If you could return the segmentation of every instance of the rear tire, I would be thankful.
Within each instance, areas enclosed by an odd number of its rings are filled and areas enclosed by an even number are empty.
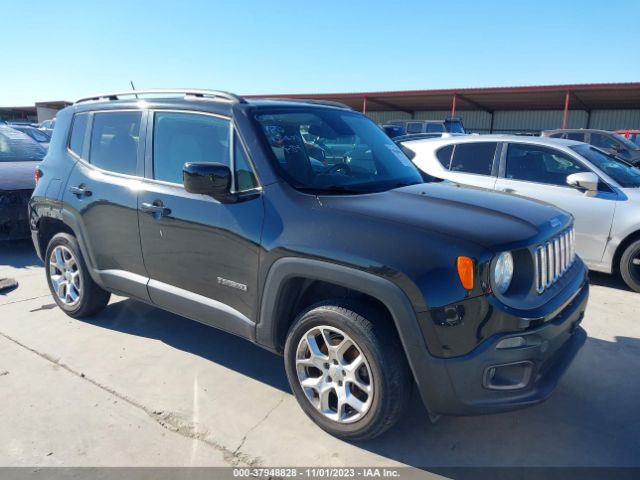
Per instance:
[[[106,291],[96,284],[90,276],[76,238],[66,233],[57,233],[50,241],[47,247],[45,257],[45,266],[47,282],[53,297],[59,307],[68,315],[75,318],[93,315],[104,309],[110,298],[110,293]]]
[[[291,388],[302,409],[320,428],[337,437],[352,441],[371,439],[380,435],[398,421],[409,402],[413,382],[403,349],[392,320],[383,316],[366,304],[353,301],[333,300],[314,305],[300,315],[289,330],[284,353],[286,371]]]
[[[629,245],[622,254],[619,267],[621,275],[625,283],[633,290],[640,293],[640,240],[637,240]]]

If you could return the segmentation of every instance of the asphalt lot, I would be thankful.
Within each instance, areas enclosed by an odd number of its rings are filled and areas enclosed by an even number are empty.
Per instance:
[[[218,466],[239,465],[280,466],[396,466],[406,464],[419,467],[459,466],[640,466],[640,295],[627,290],[619,279],[592,273],[592,292],[584,325],[590,337],[553,397],[542,405],[525,410],[492,416],[444,418],[432,425],[416,395],[402,422],[378,440],[352,445],[327,435],[308,420],[290,394],[281,358],[233,336],[134,301],[114,297],[108,308],[93,319],[71,320],[57,308],[49,294],[42,267],[28,242],[0,245],[0,277],[14,277],[21,283],[17,289],[0,295],[0,466]]]

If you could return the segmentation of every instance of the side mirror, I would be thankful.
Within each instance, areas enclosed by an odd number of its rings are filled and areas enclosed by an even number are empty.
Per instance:
[[[583,172],[579,173],[575,173],[567,176],[566,181],[567,184],[575,188],[582,189],[586,190],[586,192],[596,192],[598,188],[599,178],[595,173],[591,172]]]
[[[209,195],[220,201],[229,201],[231,196],[231,189],[232,175],[229,167],[218,163],[185,163],[183,170],[183,183],[186,191],[192,193]]]

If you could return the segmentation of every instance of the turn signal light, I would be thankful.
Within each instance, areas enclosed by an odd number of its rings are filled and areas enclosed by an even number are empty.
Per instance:
[[[473,259],[465,256],[459,256],[457,259],[457,268],[460,281],[463,287],[468,290],[472,290],[474,286],[474,282]]]

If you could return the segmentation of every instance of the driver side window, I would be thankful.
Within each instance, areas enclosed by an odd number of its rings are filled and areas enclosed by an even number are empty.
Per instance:
[[[545,184],[568,187],[566,177],[571,174],[590,171],[579,162],[558,150],[534,145],[516,144],[509,144],[507,152],[505,175],[508,179],[520,180]]]

